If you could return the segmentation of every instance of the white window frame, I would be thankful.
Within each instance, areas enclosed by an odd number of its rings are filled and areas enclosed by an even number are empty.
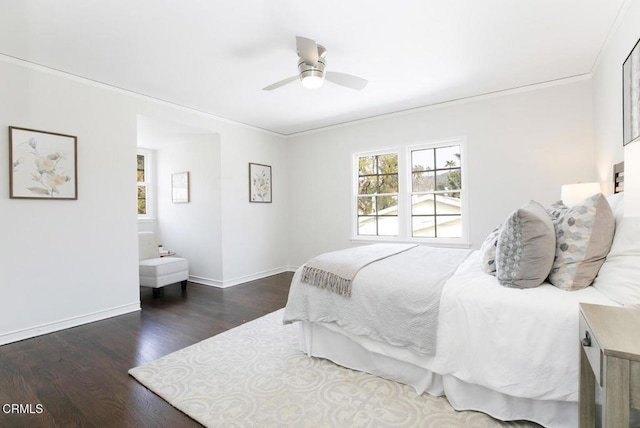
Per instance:
[[[393,148],[353,153],[352,190],[352,236],[351,241],[355,243],[396,242],[417,243],[434,246],[440,246],[464,248],[470,248],[469,227],[470,210],[469,205],[468,167],[467,144],[465,136],[446,139],[441,139],[412,144],[403,145]],[[462,234],[461,238],[429,237],[412,237],[411,189],[412,181],[411,152],[415,150],[438,148],[455,145],[460,146],[461,164],[461,200]],[[358,164],[358,158],[366,156],[371,156],[391,153],[398,154],[398,176],[399,180],[398,199],[398,222],[399,232],[398,236],[388,236],[358,235],[358,213],[357,206],[359,169]]]
[[[153,154],[153,150],[138,148],[137,155],[144,155],[145,181],[143,182],[137,182],[136,189],[136,201],[137,199],[137,189],[140,184],[144,184],[146,188],[146,214],[138,214],[138,220],[143,221],[150,221],[155,219],[154,181]],[[137,157],[136,159],[136,169],[137,167]]]
[[[402,234],[405,227],[401,214],[401,207],[403,203],[402,186],[403,186],[401,173],[400,173],[403,156],[402,152],[396,148],[392,149],[387,149],[356,153],[352,155],[353,162],[352,179],[353,184],[352,195],[352,240],[363,241],[368,241],[372,240],[379,241],[397,241]],[[398,226],[399,236],[383,236],[369,235],[358,235],[358,198],[359,158],[362,157],[377,156],[386,154],[396,154],[398,158],[398,184],[399,188],[398,195]]]

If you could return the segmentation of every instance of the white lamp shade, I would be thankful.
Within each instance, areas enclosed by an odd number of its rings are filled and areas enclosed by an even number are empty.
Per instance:
[[[589,183],[581,183],[562,185],[561,190],[561,199],[565,205],[570,207],[575,205],[587,198],[591,197],[595,194],[601,193],[601,188],[600,183],[594,182]]]

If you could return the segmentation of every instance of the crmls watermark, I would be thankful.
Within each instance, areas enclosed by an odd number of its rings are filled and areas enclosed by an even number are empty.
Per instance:
[[[42,404],[20,404],[14,403],[10,404],[6,403],[2,405],[2,412],[5,414],[40,414],[44,412],[44,408]]]

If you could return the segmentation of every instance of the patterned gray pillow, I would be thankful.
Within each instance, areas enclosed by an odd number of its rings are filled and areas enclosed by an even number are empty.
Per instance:
[[[501,226],[499,226],[489,234],[483,243],[480,248],[480,262],[482,271],[488,274],[495,276],[496,274],[496,256],[497,244]]]
[[[557,243],[553,267],[549,276],[549,281],[554,285],[562,289],[570,291],[588,287],[595,279],[610,250],[615,230],[615,219],[612,211],[605,197],[601,194],[597,194],[570,208],[563,210],[560,214],[556,223],[556,237]]]
[[[548,206],[547,211],[551,218],[554,225],[559,221],[562,216],[569,208],[562,201],[558,201]]]
[[[543,206],[533,200],[527,204],[515,211],[507,218],[500,232],[497,247],[497,278],[502,285],[510,287],[527,288],[539,286],[548,276],[553,264],[556,242],[554,227],[549,215]]]

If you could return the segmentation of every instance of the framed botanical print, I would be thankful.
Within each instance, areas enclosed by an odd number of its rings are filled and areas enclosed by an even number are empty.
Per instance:
[[[9,127],[10,193],[10,198],[37,199],[63,199],[74,200],[78,199],[77,164],[77,137],[69,135],[16,127]]]
[[[249,190],[250,202],[265,203],[272,203],[272,189],[271,170],[271,166],[253,163],[249,163]]]

